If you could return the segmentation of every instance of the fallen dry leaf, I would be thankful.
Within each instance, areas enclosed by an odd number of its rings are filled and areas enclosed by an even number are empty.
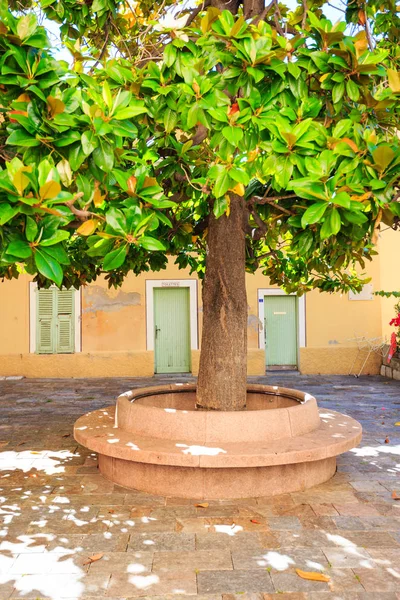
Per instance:
[[[66,438],[70,437],[71,434],[69,432],[68,434],[64,434],[62,437],[62,438]]]
[[[384,441],[386,445],[387,444],[391,442],[390,441],[389,437],[386,437]]]
[[[328,582],[330,581],[330,577],[321,573],[315,572],[306,572],[296,568],[296,572],[298,576],[304,579],[309,580],[315,581]]]
[[[194,507],[207,508],[209,507],[209,503],[199,503],[194,505],[196,506]]]
[[[83,565],[93,564],[92,563],[97,561],[101,559],[104,555],[104,553],[98,553],[94,555],[93,555],[87,559],[88,560],[83,563]]]
[[[116,512],[114,511],[116,510],[110,509],[109,508],[108,513],[112,514]]]
[[[393,425],[397,426],[400,426],[400,422],[397,422]]]
[[[37,451],[32,451],[29,453],[34,454],[36,454],[37,455],[41,453]]]
[[[250,522],[253,523],[257,524],[261,524],[260,522],[254,519],[250,519]]]
[[[393,491],[392,494],[392,499],[396,500],[400,500],[400,496],[397,495],[396,491]]]

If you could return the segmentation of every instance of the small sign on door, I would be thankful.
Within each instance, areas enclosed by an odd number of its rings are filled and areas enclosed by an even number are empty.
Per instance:
[[[285,315],[288,313],[284,312],[274,312],[274,315]]]
[[[161,283],[161,287],[180,287],[180,282],[178,281],[162,281]]]

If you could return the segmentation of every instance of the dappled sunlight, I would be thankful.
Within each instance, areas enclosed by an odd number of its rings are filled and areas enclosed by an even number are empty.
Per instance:
[[[382,445],[378,446],[362,446],[354,448],[349,451],[353,453],[358,457],[377,457],[381,454],[391,454],[395,455],[400,456],[400,445]]]
[[[195,456],[215,456],[222,453],[226,455],[227,451],[220,448],[214,448],[205,446],[195,445],[189,445],[181,443],[177,443],[175,447],[182,448],[186,449],[182,451],[184,455],[185,454],[189,454]]]
[[[160,580],[158,576],[154,574],[147,575],[133,575],[128,578],[130,583],[140,590],[145,590],[158,583]]]
[[[0,471],[14,471],[19,470],[26,473],[34,469],[42,472],[47,475],[51,475],[65,472],[65,468],[68,463],[68,459],[74,458],[74,454],[68,450],[56,451],[49,450],[35,451],[29,451],[25,450],[20,452],[12,451],[5,451],[0,454]]]
[[[238,525],[232,524],[234,525],[224,525],[214,524],[213,527],[216,533],[220,533],[225,534],[229,536],[233,536],[237,534],[238,533],[243,531],[243,527]]]

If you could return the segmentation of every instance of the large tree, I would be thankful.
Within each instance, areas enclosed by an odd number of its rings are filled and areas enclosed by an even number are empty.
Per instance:
[[[371,3],[349,0],[344,21],[333,24],[324,17],[322,2],[303,0],[293,13],[275,0],[207,0],[192,8],[172,2],[94,0],[93,4],[72,0],[41,0],[37,3],[15,2],[0,10],[0,87],[3,118],[0,134],[1,169],[0,174],[0,274],[9,280],[25,269],[42,286],[53,284],[80,287],[105,272],[110,285],[120,285],[127,273],[165,268],[169,256],[175,256],[177,264],[203,274],[203,335],[197,396],[198,405],[210,409],[237,410],[246,404],[247,305],[244,272],[258,269],[289,292],[358,290],[366,280],[362,273],[366,260],[371,260],[381,221],[397,228],[400,215],[397,188],[400,178],[400,147],[398,134],[400,78],[396,40],[400,22],[392,2]],[[45,28],[37,23],[41,11],[59,23],[64,47],[70,51],[73,64],[54,59]]]

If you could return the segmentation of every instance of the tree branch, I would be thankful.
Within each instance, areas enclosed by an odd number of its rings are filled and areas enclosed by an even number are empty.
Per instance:
[[[211,5],[211,0],[204,0],[201,5],[196,8],[196,9],[192,11],[186,23],[186,27],[190,26],[199,13],[203,11]]]
[[[269,204],[275,207],[284,213],[292,216],[296,214],[292,211],[283,207],[279,204],[277,204],[277,201],[297,197],[297,194],[290,194],[285,196],[265,197],[257,196],[253,196],[249,199],[248,203],[252,206],[255,204]]]

